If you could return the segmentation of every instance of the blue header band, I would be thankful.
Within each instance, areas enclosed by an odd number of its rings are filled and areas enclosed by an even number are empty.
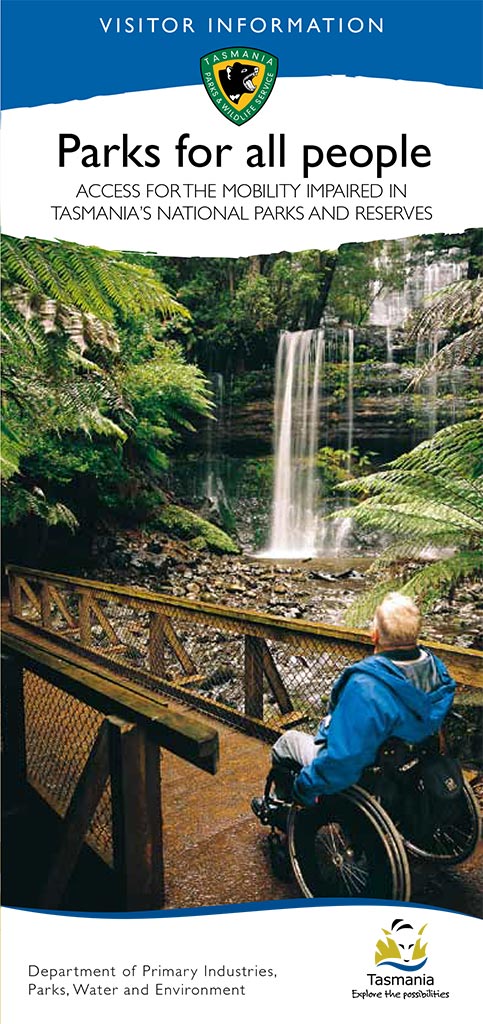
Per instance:
[[[90,97],[200,83],[199,60],[205,53],[240,45],[268,50],[280,59],[280,76],[345,75],[433,82],[477,88],[483,85],[482,56],[482,0],[359,0],[271,0],[228,2],[165,0],[3,0],[3,108],[40,105]]]

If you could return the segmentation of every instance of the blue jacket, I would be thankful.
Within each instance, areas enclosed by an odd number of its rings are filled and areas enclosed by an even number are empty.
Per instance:
[[[310,765],[302,769],[295,782],[294,799],[306,805],[313,805],[319,795],[338,792],[357,782],[364,768],[375,763],[379,746],[392,735],[411,743],[420,741],[437,732],[451,706],[456,686],[442,662],[431,653],[441,683],[429,692],[422,691],[410,682],[403,671],[387,657],[381,654],[371,656],[347,668],[334,685],[329,706],[330,722],[322,721],[315,739],[321,749]]]

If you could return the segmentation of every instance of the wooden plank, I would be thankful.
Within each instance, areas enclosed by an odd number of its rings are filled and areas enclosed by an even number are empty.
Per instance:
[[[452,648],[446,645],[446,651],[442,652],[438,650],[437,645],[430,643],[427,646],[442,658],[450,674],[459,684],[477,688],[483,688],[483,660],[480,662],[476,656],[481,652],[473,651],[464,653],[456,648]]]
[[[87,761],[82,772],[71,800],[62,826],[60,846],[53,860],[45,887],[40,900],[40,906],[45,909],[57,909],[61,904],[62,899],[78,859],[88,828],[105,787],[109,771],[109,733],[107,720],[104,720],[100,727]]]
[[[25,578],[19,577],[19,585],[21,589],[24,593],[27,598],[39,614],[41,614],[41,604],[39,599]]]
[[[163,630],[166,641],[174,651],[180,663],[187,675],[197,675],[197,667],[187,651],[184,647],[170,621],[165,617],[163,617]]]
[[[259,638],[245,636],[245,658],[244,671],[245,699],[244,704],[246,714],[259,719],[263,721],[263,653],[261,649]]]
[[[43,678],[107,715],[116,715],[139,724],[148,729],[153,740],[161,746],[211,774],[215,774],[218,766],[219,750],[218,734],[215,729],[167,706],[166,700],[154,693],[149,693],[141,686],[105,671],[103,675],[98,671],[94,673],[87,658],[78,657],[75,661],[65,659],[41,645],[12,634],[4,628],[2,635],[5,649],[19,654],[23,664],[33,672],[39,672],[40,665]]]
[[[1,703],[2,707],[2,795],[3,807],[6,813],[12,812],[23,802],[26,786],[26,750],[23,669],[20,659],[12,653],[3,652],[1,657],[2,673]]]
[[[119,880],[121,895],[121,904],[126,911],[158,909],[164,905],[164,880],[163,861],[160,758],[159,749],[142,728],[111,718],[109,722],[109,752],[111,777],[114,869]]]
[[[281,729],[286,729],[300,723],[306,721],[309,716],[309,711],[302,711],[292,711],[289,713],[279,716],[275,719],[271,719],[271,723]]]
[[[149,667],[151,672],[162,677],[166,674],[165,655],[164,617],[156,613],[150,612],[148,659]]]
[[[206,679],[206,675],[200,674],[189,676],[184,676],[176,677],[170,680],[174,685],[181,687],[189,685],[198,684],[202,683]]]
[[[94,598],[90,598],[90,611],[92,616],[93,614],[111,642],[111,643],[117,645],[120,643],[120,639],[109,621],[107,617]]]
[[[259,641],[263,664],[263,669],[269,685],[282,713],[286,714],[293,711],[293,704],[289,695],[265,640],[261,639]]]
[[[50,597],[57,607],[70,629],[75,628],[75,621],[68,609],[62,596],[56,587],[49,585]]]

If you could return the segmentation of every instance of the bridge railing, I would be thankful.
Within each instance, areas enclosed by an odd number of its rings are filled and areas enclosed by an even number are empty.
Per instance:
[[[82,666],[67,650],[64,657],[49,652],[43,638],[17,636],[6,626],[3,631],[2,688],[3,809],[8,819],[4,842],[9,869],[4,884],[4,898],[23,906],[29,877],[38,871],[38,861],[43,865],[32,905],[54,910],[69,901],[69,887],[85,846],[101,861],[110,892],[108,910],[144,910],[161,908],[165,903],[160,748],[167,749],[204,771],[216,773],[218,761],[218,733],[211,726],[169,706],[167,701],[133,683],[128,685],[106,670],[101,675]],[[91,893],[84,883],[81,909],[104,910],[103,892]]]
[[[258,612],[206,604],[136,589],[9,565],[10,611],[12,620],[107,667],[116,667],[127,680],[132,680],[151,691],[170,694],[261,737],[271,739],[287,728],[302,723],[311,729],[325,712],[328,695],[336,678],[347,665],[367,655],[373,647],[366,632],[300,620],[288,620]],[[483,653],[431,642],[430,647],[443,659],[461,688],[460,698],[471,700],[475,687],[483,688]]]

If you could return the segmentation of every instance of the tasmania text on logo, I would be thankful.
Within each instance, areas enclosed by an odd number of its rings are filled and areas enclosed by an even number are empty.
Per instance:
[[[223,115],[235,124],[241,125],[254,117],[265,104],[272,91],[278,73],[278,59],[265,51],[241,47],[234,47],[229,49],[211,52],[202,57],[200,62],[202,79],[209,96],[215,105]]]

